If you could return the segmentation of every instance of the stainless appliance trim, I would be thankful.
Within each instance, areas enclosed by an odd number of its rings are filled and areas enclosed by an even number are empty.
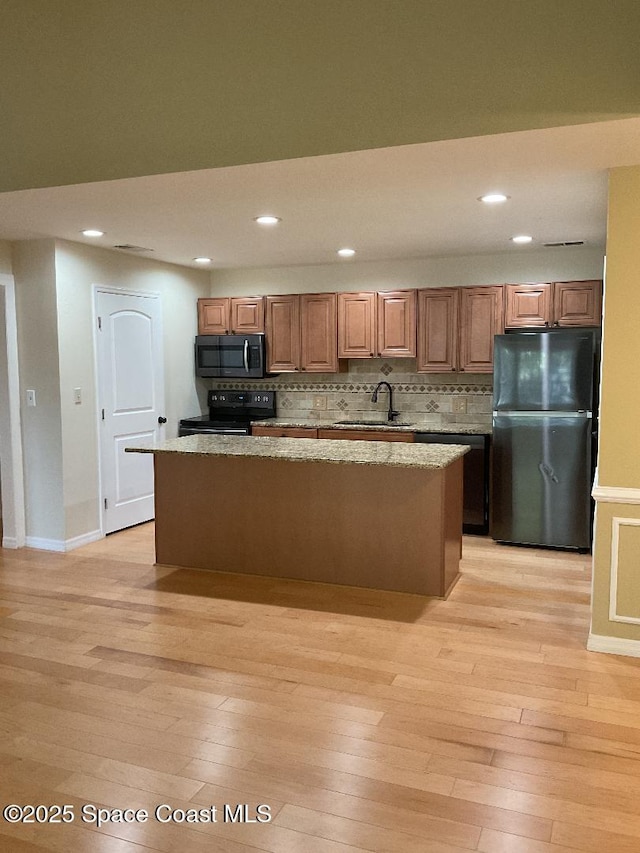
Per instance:
[[[493,417],[526,418],[530,417],[541,418],[549,417],[558,418],[584,418],[588,419],[592,417],[592,412],[588,411],[571,412],[548,410],[532,410],[528,411],[512,410],[493,410]]]

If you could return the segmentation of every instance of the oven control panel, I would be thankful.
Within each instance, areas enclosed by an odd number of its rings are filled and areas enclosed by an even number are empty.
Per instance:
[[[212,408],[265,408],[270,409],[275,408],[275,391],[224,391],[212,390],[208,392],[208,405]]]

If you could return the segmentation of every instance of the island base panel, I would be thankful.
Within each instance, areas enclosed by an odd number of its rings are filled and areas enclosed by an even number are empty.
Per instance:
[[[169,454],[156,454],[156,561],[161,564],[316,581],[444,597],[457,578],[461,545],[462,511],[462,459],[442,469],[408,468],[374,465],[291,462],[277,459]]]

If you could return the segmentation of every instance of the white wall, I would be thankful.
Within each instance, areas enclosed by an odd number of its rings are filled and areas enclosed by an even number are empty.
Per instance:
[[[25,543],[24,495],[21,427],[19,409],[20,400],[18,367],[15,289],[13,277],[0,271],[0,501],[2,505],[3,523],[0,545],[13,548],[22,547]]]
[[[144,258],[63,241],[39,240],[13,243],[12,265],[15,276],[19,347],[21,409],[23,428],[27,544],[61,549],[74,539],[95,535],[100,530],[98,455],[98,420],[94,357],[93,297],[95,284],[124,289],[159,292],[162,301],[165,368],[167,438],[176,435],[178,418],[200,413],[206,400],[206,386],[194,378],[193,341],[197,328],[196,299],[210,293],[209,273],[187,269]],[[34,409],[25,405],[25,389],[35,389],[37,405]],[[81,387],[83,403],[74,404],[73,388]]]
[[[212,272],[212,295],[253,295],[308,292],[368,290],[388,290],[406,288],[434,287],[553,281],[584,280],[603,277],[603,251],[586,248],[559,248],[543,250],[533,250],[514,247],[513,251],[492,255],[461,256],[442,258],[406,259],[371,262],[344,261],[322,265],[287,267],[219,270]]]
[[[97,396],[94,371],[93,290],[95,284],[138,291],[152,291],[160,294],[163,312],[164,363],[167,428],[167,439],[176,436],[179,418],[200,413],[206,398],[206,386],[194,378],[193,343],[197,328],[196,299],[210,293],[209,273],[154,261],[148,258],[95,248],[64,241],[56,241],[55,262],[57,289],[57,332],[59,352],[59,378],[62,448],[64,463],[64,512],[66,540],[85,535],[100,528],[99,508]],[[82,388],[83,404],[75,405],[72,391],[76,386]]]
[[[55,244],[53,240],[38,240],[14,244],[13,260],[15,283],[20,379],[21,418],[22,422],[27,543],[36,545],[64,540],[64,517],[61,497],[63,472],[62,457],[62,438],[56,319],[55,267],[54,258]],[[25,405],[25,389],[35,389],[37,406],[33,408]]]
[[[3,481],[3,473],[11,463],[11,446],[8,440],[10,435],[8,427],[9,403],[8,372],[8,366],[6,332],[6,317],[4,288],[0,285],[0,531],[2,530],[3,508],[2,498],[6,488]],[[0,539],[0,546],[3,544]]]

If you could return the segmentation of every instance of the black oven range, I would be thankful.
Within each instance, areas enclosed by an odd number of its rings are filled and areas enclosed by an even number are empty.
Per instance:
[[[276,417],[276,391],[220,390],[209,390],[207,398],[209,414],[180,420],[178,436],[202,434],[250,435],[250,425],[252,421]]]

